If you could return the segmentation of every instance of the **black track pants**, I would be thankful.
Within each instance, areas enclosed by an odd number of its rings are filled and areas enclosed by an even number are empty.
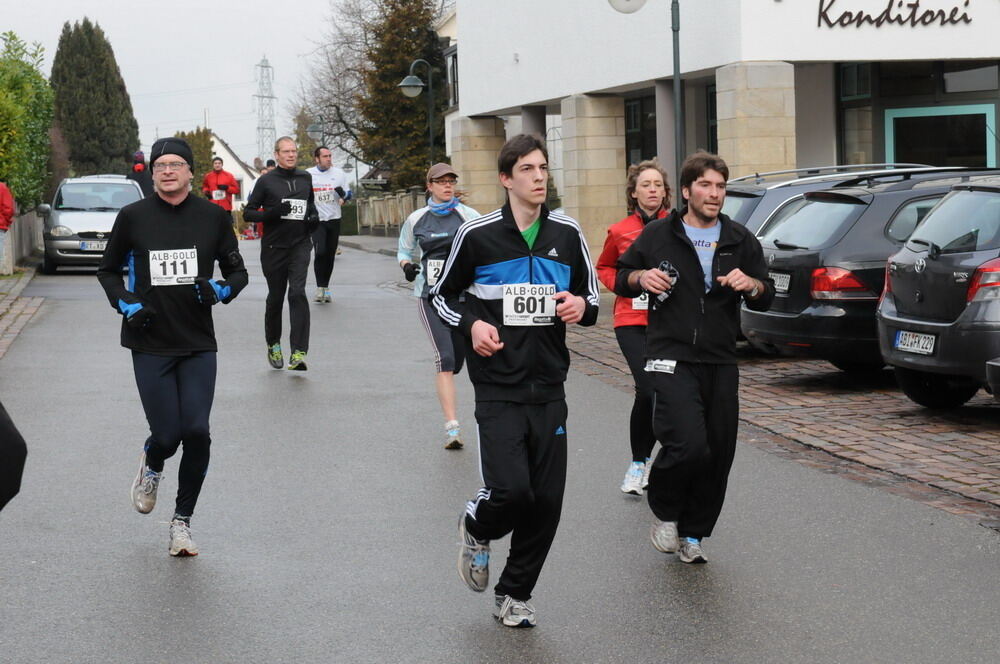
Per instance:
[[[314,265],[314,273],[317,286],[323,288],[329,287],[337,251],[341,229],[341,219],[336,219],[327,221],[320,221],[318,226],[312,235],[312,240],[315,251]]]
[[[265,339],[268,345],[280,343],[282,328],[282,312],[286,289],[289,307],[291,351],[308,351],[310,331],[310,312],[305,287],[312,246],[309,240],[304,240],[290,248],[262,246],[261,255],[262,270],[268,285],[265,314]]]
[[[150,435],[145,444],[147,465],[153,470],[162,472],[165,460],[173,456],[183,443],[183,451],[178,473],[178,489],[175,514],[190,517],[193,513],[209,464],[211,443],[209,421],[215,390],[217,353],[204,352],[178,357],[161,356],[132,351],[135,377],[141,401],[150,429]]]
[[[477,402],[475,411],[478,429],[482,476],[485,485],[474,500],[467,504],[466,528],[477,539],[495,540],[512,533],[507,563],[495,588],[495,593],[523,600],[529,600],[555,535],[560,517],[566,477],[567,443],[565,428],[567,408],[564,400],[540,404],[526,404],[507,402]]]
[[[418,314],[432,345],[435,356],[435,368],[437,372],[452,372],[457,375],[461,370],[464,363],[464,338],[459,330],[444,323],[428,299],[424,298],[418,298]]]
[[[653,388],[651,375],[645,371],[645,344],[646,326],[635,325],[615,327],[615,332],[620,348],[627,362],[633,378],[635,393],[630,419],[630,443],[633,462],[644,462],[649,458],[656,440],[653,431]]]
[[[653,464],[647,493],[650,507],[657,518],[664,521],[677,521],[679,536],[700,538],[710,536],[721,511],[725,496],[729,472],[734,458],[738,426],[738,367],[734,364],[718,365],[678,362],[674,373],[651,372],[655,393],[653,429],[662,446]]]
[[[0,405],[0,510],[19,492],[27,453],[25,441],[13,423],[1,402]]]

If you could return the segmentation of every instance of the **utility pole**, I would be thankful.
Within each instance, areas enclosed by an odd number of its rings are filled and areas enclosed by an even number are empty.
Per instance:
[[[256,95],[258,120],[257,125],[257,139],[258,157],[264,160],[268,159],[273,152],[273,148],[276,137],[274,118],[274,102],[276,98],[273,93],[273,70],[265,55],[256,66],[256,77],[258,84],[258,91]]]

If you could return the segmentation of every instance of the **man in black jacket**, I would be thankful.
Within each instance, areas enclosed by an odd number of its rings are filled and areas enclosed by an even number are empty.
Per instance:
[[[616,293],[627,298],[649,293],[651,305],[646,341],[646,371],[652,374],[655,392],[654,432],[662,447],[651,469],[648,500],[656,519],[650,532],[654,546],[662,552],[677,552],[684,563],[703,563],[707,561],[700,541],[711,534],[724,502],[728,475],[735,453],[738,419],[738,371],[735,351],[741,301],[754,310],[767,310],[775,294],[758,240],[750,232],[721,213],[729,171],[723,159],[701,151],[687,158],[682,167],[680,185],[688,206],[663,219],[651,221],[618,262]]]
[[[535,609],[528,603],[555,534],[559,520],[565,484],[567,454],[565,381],[570,359],[565,342],[566,324],[594,325],[600,294],[585,240],[576,220],[548,211],[544,205],[548,175],[547,154],[540,138],[521,134],[509,140],[499,152],[500,181],[509,193],[504,207],[460,226],[439,282],[431,291],[434,306],[443,320],[465,334],[467,365],[475,393],[482,475],[485,485],[460,517],[459,575],[473,591],[484,592],[489,580],[489,541],[512,533],[508,562],[495,588],[495,617],[509,627],[534,627]]]
[[[280,369],[284,362],[281,344],[282,310],[286,289],[289,306],[291,352],[288,369],[304,372],[307,368],[305,360],[309,345],[310,327],[310,313],[305,287],[311,252],[311,235],[318,225],[318,217],[314,203],[311,177],[306,171],[296,168],[298,151],[294,139],[285,135],[277,140],[275,146],[276,168],[262,176],[256,183],[244,210],[244,218],[251,222],[263,222],[264,230],[261,246],[261,264],[268,286],[265,314],[265,336],[268,360],[272,367]]]
[[[189,193],[194,170],[192,150],[182,138],[164,138],[153,143],[150,160],[156,194],[122,208],[117,217],[97,275],[112,307],[122,315],[121,344],[131,350],[137,387],[150,430],[131,491],[133,507],[143,515],[153,510],[165,463],[183,445],[174,515],[170,525],[169,553],[173,556],[196,556],[199,550],[191,538],[190,521],[209,466],[210,446],[209,420],[215,389],[217,352],[211,305],[230,302],[247,284],[248,278],[227,211]],[[216,262],[221,269],[223,280],[213,279]],[[123,269],[128,266],[128,284],[123,283]]]

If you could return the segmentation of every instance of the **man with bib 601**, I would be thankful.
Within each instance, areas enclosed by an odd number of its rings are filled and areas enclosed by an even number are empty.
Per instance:
[[[475,393],[483,487],[462,513],[458,527],[461,546],[458,565],[461,578],[475,591],[484,592],[489,582],[489,541],[511,534],[508,562],[495,587],[494,616],[508,627],[529,627],[535,625],[535,609],[528,603],[555,534],[560,516],[566,476],[567,452],[565,382],[570,358],[565,341],[567,324],[594,325],[599,305],[598,284],[580,226],[572,219],[544,207],[548,175],[547,152],[540,138],[523,134],[513,137],[501,149],[498,161],[499,177],[508,194],[508,202],[500,209],[461,226],[439,282],[432,290],[434,306],[444,321],[461,330],[466,339],[468,371]]]
[[[190,194],[194,154],[182,138],[164,138],[153,144],[150,160],[156,194],[120,209],[97,276],[113,308],[122,315],[121,344],[131,350],[136,383],[150,430],[131,491],[132,506],[143,515],[153,510],[165,462],[183,445],[175,510],[170,526],[169,553],[174,556],[197,555],[199,550],[191,539],[190,522],[209,464],[209,418],[215,390],[217,349],[211,305],[230,302],[246,285],[249,279],[231,227],[229,214],[222,208]],[[213,278],[216,262],[224,279]],[[123,283],[124,267],[128,267],[128,284]]]

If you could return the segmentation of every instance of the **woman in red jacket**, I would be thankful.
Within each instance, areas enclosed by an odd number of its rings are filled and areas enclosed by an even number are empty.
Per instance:
[[[614,307],[614,326],[617,339],[631,371],[635,387],[635,397],[630,418],[630,439],[632,459],[621,486],[623,493],[641,496],[648,481],[652,450],[655,440],[652,429],[653,395],[652,385],[645,371],[645,335],[647,322],[648,294],[644,293],[640,298],[616,297]],[[667,216],[670,203],[670,190],[666,173],[656,159],[629,166],[625,196],[630,214],[610,227],[603,250],[597,262],[598,277],[610,291],[614,288],[618,260],[651,220]]]

